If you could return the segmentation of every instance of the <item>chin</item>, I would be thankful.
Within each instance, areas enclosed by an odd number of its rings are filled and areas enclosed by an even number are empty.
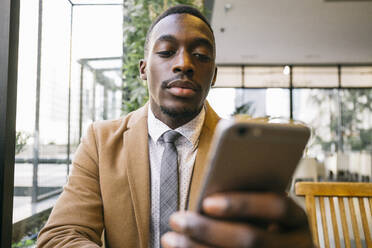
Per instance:
[[[189,107],[176,107],[160,106],[161,111],[165,114],[171,117],[176,119],[179,118],[181,119],[193,117],[197,115],[200,112],[201,108],[193,107],[195,108]]]

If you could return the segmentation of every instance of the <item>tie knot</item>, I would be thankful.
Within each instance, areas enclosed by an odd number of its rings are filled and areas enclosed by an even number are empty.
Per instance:
[[[165,143],[174,143],[175,140],[180,136],[182,135],[179,132],[171,130],[168,131],[163,134],[163,138]]]

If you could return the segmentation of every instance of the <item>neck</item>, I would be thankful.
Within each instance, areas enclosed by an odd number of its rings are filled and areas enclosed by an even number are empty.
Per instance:
[[[164,108],[160,107],[159,109],[153,106],[155,105],[151,104],[150,106],[153,113],[155,117],[164,123],[169,127],[172,129],[175,129],[187,123],[196,117],[200,112],[202,108],[202,107],[198,110],[194,111],[190,111],[178,112],[170,111]]]
[[[157,116],[156,117],[172,129],[175,129],[187,123],[196,117],[200,112],[199,110],[199,112],[192,114],[194,115],[180,116],[167,116],[167,114],[164,114],[166,118],[162,118]]]

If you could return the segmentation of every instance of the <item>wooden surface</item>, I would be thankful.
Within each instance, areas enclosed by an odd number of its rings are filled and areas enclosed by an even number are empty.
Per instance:
[[[309,220],[311,227],[314,244],[318,247],[319,247],[319,243],[318,232],[316,216],[315,200],[314,196],[308,195],[310,196],[306,197],[306,207],[309,218]]]
[[[317,247],[342,247],[351,248],[351,242],[355,242],[355,247],[360,248],[364,247],[362,244],[364,241],[367,247],[372,247],[371,231],[368,221],[368,217],[372,219],[372,183],[345,183],[323,182],[319,183],[309,182],[298,182],[295,187],[296,195],[305,197],[306,208],[308,215],[314,242]],[[323,237],[323,243],[320,245],[319,232],[322,231]],[[339,213],[339,224],[337,221],[336,211]],[[369,204],[370,211],[367,212],[367,208],[365,204]],[[317,199],[319,203],[318,214],[317,211]],[[326,202],[329,201],[329,208],[327,208]],[[335,206],[335,199],[338,204]],[[317,223],[318,219],[322,223]],[[329,231],[332,227],[333,232]],[[340,237],[342,231],[343,237]],[[322,230],[318,230],[319,226]],[[333,237],[329,236],[333,233]],[[364,201],[365,198],[369,200]]]
[[[303,195],[326,196],[345,196],[372,197],[372,183],[352,183],[330,182],[300,182],[296,184],[296,195]]]
[[[329,198],[330,208],[331,216],[332,220],[333,232],[334,233],[335,243],[336,247],[340,247],[340,238],[337,223],[335,210],[333,198]]]

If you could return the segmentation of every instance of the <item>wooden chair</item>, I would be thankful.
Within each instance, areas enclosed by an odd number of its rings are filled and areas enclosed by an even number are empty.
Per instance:
[[[371,235],[372,227],[372,183],[345,183],[323,182],[300,182],[296,184],[295,191],[296,195],[305,197],[305,201],[306,209],[311,227],[314,241],[317,247],[344,247],[348,248],[355,247],[359,248],[368,247],[372,247],[372,239]]]

